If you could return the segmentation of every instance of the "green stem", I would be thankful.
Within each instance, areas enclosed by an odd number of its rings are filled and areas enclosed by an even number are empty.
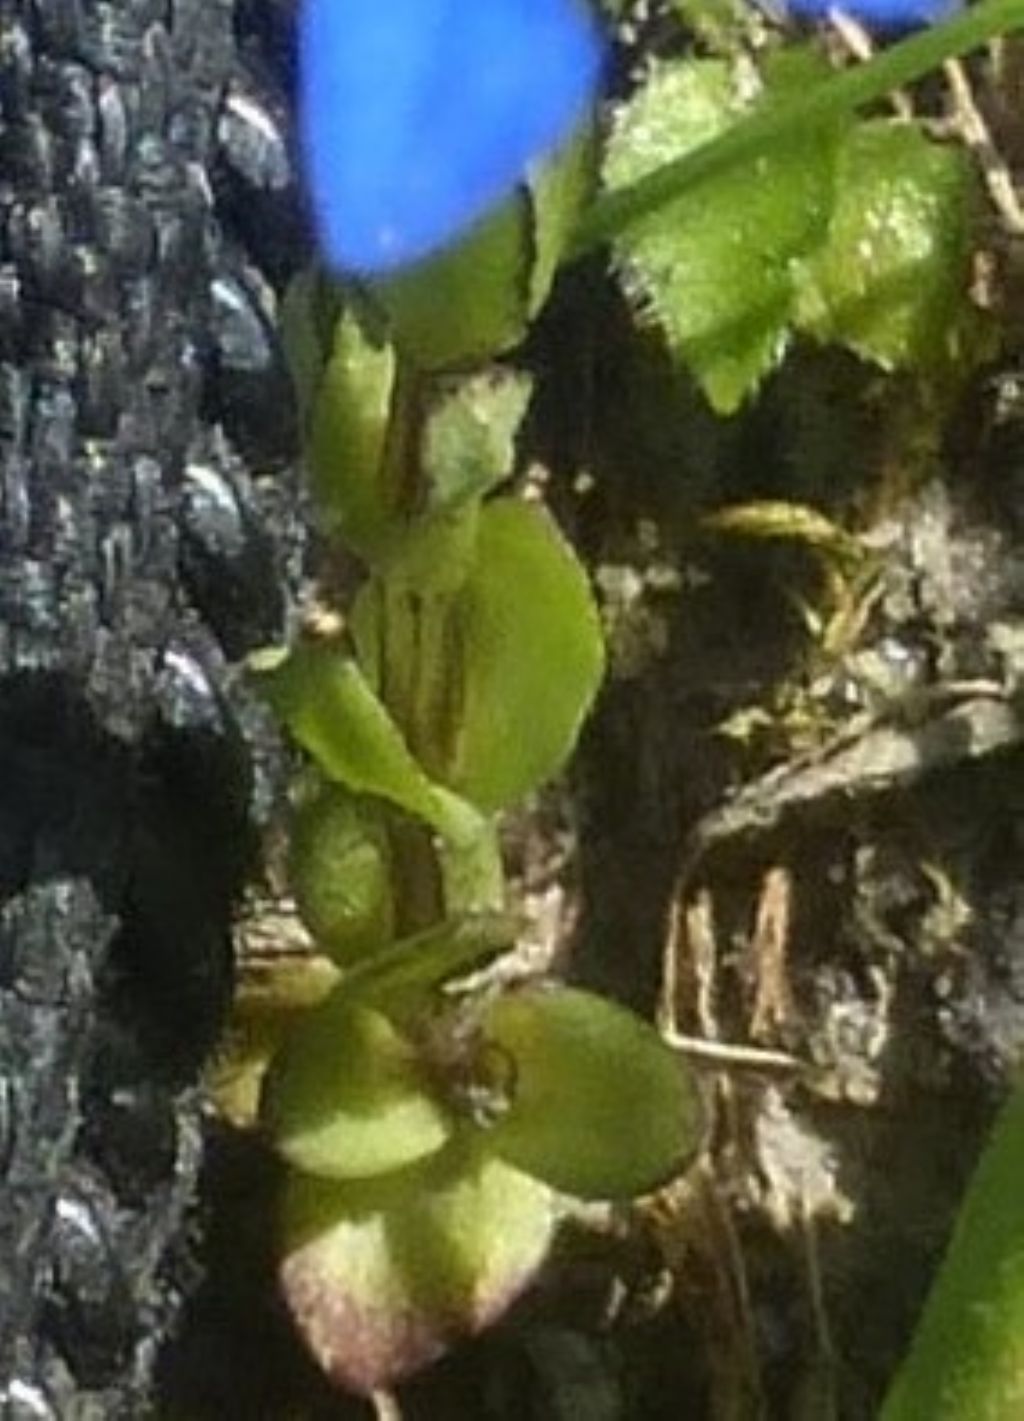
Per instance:
[[[404,361],[396,360],[387,435],[381,477],[387,490],[393,517],[399,521],[411,522],[419,510],[422,493],[421,485],[420,448],[424,416],[424,389],[422,376]]]
[[[1021,1187],[1024,1180],[1024,1086],[1021,1082],[997,1118],[962,1205],[948,1249],[911,1346],[881,1412],[881,1421],[1018,1421],[1024,1414],[1024,1206]]]
[[[980,4],[938,25],[905,39],[866,62],[835,75],[803,95],[747,117],[719,137],[662,166],[625,187],[600,197],[583,217],[576,230],[570,256],[576,257],[739,163],[750,162],[769,147],[839,119],[934,70],[945,61],[974,50],[990,39],[1024,26],[1024,0],[985,0]]]
[[[382,698],[401,730],[411,751],[423,763],[427,733],[424,680],[438,673],[424,658],[421,617],[405,585],[392,583],[385,574],[380,586],[380,643],[378,648]],[[443,882],[431,828],[421,823],[397,818],[390,828],[396,926],[401,937],[429,928],[444,916]],[[425,502],[420,455],[424,410],[423,377],[400,361],[396,374],[387,443],[386,467],[396,520],[408,525],[415,522]]]

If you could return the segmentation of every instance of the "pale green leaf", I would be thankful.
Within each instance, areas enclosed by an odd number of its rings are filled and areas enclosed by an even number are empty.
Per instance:
[[[548,513],[539,505],[504,497],[486,505],[479,520],[477,562],[453,606],[455,656],[461,656],[460,714],[452,759],[443,780],[483,809],[492,811],[514,803],[556,772],[571,751],[603,676],[604,656],[600,624],[585,572]]]
[[[552,1196],[545,1186],[470,1145],[463,1149],[449,1147],[438,1157],[396,1176],[359,1185],[333,1185],[298,1174],[289,1177],[284,1198],[282,1289],[298,1329],[323,1371],[335,1384],[363,1394],[388,1387],[442,1355],[461,1337],[475,1334],[494,1322],[531,1280],[546,1256],[555,1220]]]
[[[527,299],[528,266],[531,256],[529,199],[525,189],[518,189],[509,200],[483,218],[461,240],[428,259],[371,284],[370,295],[387,317],[391,338],[402,355],[421,370],[432,371],[478,363],[522,341],[529,318]]]
[[[263,1081],[260,1116],[277,1152],[296,1170],[330,1179],[362,1179],[402,1168],[439,1150],[454,1128],[419,1067],[415,1051],[382,1014],[350,1000],[342,984],[323,1003],[304,1014],[274,1058]]]
[[[390,851],[379,809],[333,785],[322,785],[296,805],[289,842],[289,882],[300,918],[320,949],[340,965],[347,965],[390,942],[394,925]]]
[[[886,368],[935,368],[955,358],[964,318],[969,275],[972,174],[964,151],[929,141],[916,127],[876,120],[850,131],[841,147],[837,177],[838,197],[827,243],[804,263],[800,278],[799,325],[820,339],[841,343]]]
[[[320,521],[329,532],[340,535],[358,552],[371,559],[387,544],[391,535],[393,496],[387,485],[385,454],[395,374],[394,354],[388,346],[376,346],[366,338],[356,318],[348,312],[337,321],[333,335],[333,345],[312,404],[310,435],[306,454],[308,473]]]
[[[723,171],[691,193],[626,229],[615,245],[637,303],[650,312],[719,413],[732,413],[780,358],[785,348],[794,296],[794,259],[814,249],[824,238],[833,200],[834,129],[822,128],[760,154],[756,162]],[[750,107],[751,96],[742,92],[735,68],[721,60],[685,61],[659,67],[620,113],[606,159],[606,179],[612,188],[623,186],[723,134]],[[801,51],[780,56],[770,75],[770,91],[759,102],[770,103],[820,78],[819,64]]]
[[[297,743],[311,755],[325,776],[357,793],[382,797],[431,824],[447,837],[459,841],[474,841],[480,833],[480,818],[469,805],[429,779],[410,752],[399,729],[367,681],[359,666],[341,647],[330,641],[303,641],[286,653],[273,651],[251,656],[249,665],[258,685]]]
[[[587,992],[561,987],[539,987],[508,993],[493,1004],[483,1023],[487,1038],[511,1058],[512,1104],[487,1136],[492,1148],[515,1166],[543,1179],[562,1192],[584,1198],[627,1198],[656,1188],[680,1171],[698,1147],[703,1114],[696,1085],[686,1066],[647,1023],[620,1006]]]
[[[532,385],[528,375],[505,369],[496,369],[463,378],[448,388],[441,387],[441,397],[428,416],[423,443],[423,464],[430,483],[430,509],[447,508],[484,494],[512,471],[515,438],[529,400]]]

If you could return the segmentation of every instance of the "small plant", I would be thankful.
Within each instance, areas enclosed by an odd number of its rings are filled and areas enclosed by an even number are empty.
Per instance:
[[[993,0],[838,77],[803,46],[783,47],[745,91],[724,57],[685,59],[652,71],[616,115],[603,166],[607,194],[586,208],[595,155],[592,134],[579,131],[539,166],[534,159],[578,113],[581,90],[561,74],[556,124],[500,156],[502,203],[486,209],[456,244],[435,248],[478,216],[476,205],[442,201],[410,230],[417,263],[407,268],[391,205],[407,134],[386,151],[385,187],[366,186],[372,151],[360,152],[342,203],[321,218],[336,257],[360,268],[359,282],[305,274],[289,294],[285,328],[306,434],[306,462],[325,548],[318,607],[294,646],[255,657],[252,672],[308,763],[296,791],[290,871],[300,916],[337,975],[273,1055],[262,1089],[261,1120],[286,1166],[280,1281],[299,1330],[329,1377],[362,1393],[388,1386],[496,1317],[539,1270],[565,1199],[624,1199],[657,1187],[685,1165],[700,1132],[699,1096],[691,1077],[653,1028],[611,1002],[550,981],[507,986],[477,969],[515,945],[499,850],[499,817],[561,771],[600,685],[604,661],[599,621],[585,572],[543,505],[507,490],[515,439],[531,393],[527,376],[494,360],[523,338],[565,256],[610,238],[624,282],[719,413],[734,412],[782,358],[795,334],[844,344],[869,361],[945,377],[971,342],[964,295],[971,174],[959,151],[934,145],[916,127],[855,119],[856,108],[1024,19],[1024,0]],[[379,0],[375,8],[416,29],[409,52],[428,41],[420,7]],[[303,122],[316,128],[331,97],[321,81]],[[564,43],[596,72],[589,41],[570,28]],[[361,204],[352,253],[344,245],[345,203]],[[353,559],[363,571],[353,598],[335,592]],[[329,182],[332,153],[318,146],[313,179]],[[334,141],[366,144],[360,125]],[[473,971],[474,990],[452,990]]]
[[[281,1283],[302,1334],[330,1377],[364,1393],[389,1384],[497,1316],[544,1259],[563,1198],[626,1198],[660,1185],[681,1168],[696,1144],[700,1107],[692,1078],[652,1028],[611,1002],[550,982],[448,995],[444,984],[515,943],[500,863],[497,819],[562,767],[603,676],[599,619],[583,568],[541,504],[497,489],[511,471],[513,442],[530,394],[526,377],[501,367],[476,374],[474,364],[521,338],[550,281],[580,179],[582,145],[576,142],[471,236],[415,272],[368,283],[356,294],[317,277],[301,278],[290,299],[287,328],[308,434],[307,464],[326,545],[326,571],[317,620],[288,652],[263,653],[253,665],[264,692],[311,764],[296,792],[290,870],[298,909],[318,948],[339,967],[337,985],[298,1021],[271,1063],[262,1090],[261,1119],[286,1166]],[[358,557],[366,574],[350,606],[336,605],[327,588],[332,560],[344,553]],[[514,252],[535,253],[532,281],[523,289]]]

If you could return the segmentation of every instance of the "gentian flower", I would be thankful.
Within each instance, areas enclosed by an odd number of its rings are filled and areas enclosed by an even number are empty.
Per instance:
[[[300,14],[300,133],[315,220],[329,266],[375,275],[421,259],[453,240],[503,198],[524,178],[528,166],[561,143],[581,116],[598,77],[601,49],[584,0],[304,0]]]

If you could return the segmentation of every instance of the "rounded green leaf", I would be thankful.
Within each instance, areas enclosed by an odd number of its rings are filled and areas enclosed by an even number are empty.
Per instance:
[[[456,643],[461,653],[461,714],[451,763],[443,779],[461,794],[488,812],[514,803],[556,773],[570,753],[603,675],[604,655],[601,628],[585,572],[548,513],[539,505],[502,497],[484,506],[479,523],[477,560],[453,607]]]
[[[343,984],[323,1003],[302,1018],[272,1063],[263,1083],[260,1114],[278,1152],[295,1170],[329,1179],[361,1179],[397,1170],[438,1151],[451,1134],[451,1122],[424,1080],[413,1049],[382,1014],[348,999]]]
[[[326,784],[304,799],[295,809],[289,847],[289,881],[300,917],[319,948],[340,965],[348,965],[392,940],[394,920],[390,875],[391,865],[387,836],[379,815],[365,802]]]
[[[618,1005],[577,989],[540,987],[507,994],[493,1005],[485,1020],[484,1032],[494,1045],[509,1054],[515,1083],[510,1107],[487,1136],[491,1148],[509,1162],[567,1194],[590,1199],[626,1198],[655,1189],[681,1170],[698,1145],[703,1115],[695,1079],[650,1025]]]
[[[390,1386],[440,1356],[461,1337],[477,1333],[496,1319],[529,1283],[546,1256],[556,1218],[551,1193],[543,1185],[471,1146],[446,1149],[440,1157],[386,1180],[358,1185],[329,1184],[300,1174],[288,1178],[284,1202],[284,1256],[280,1272],[283,1292],[301,1335],[327,1376],[336,1384],[364,1394]]]

